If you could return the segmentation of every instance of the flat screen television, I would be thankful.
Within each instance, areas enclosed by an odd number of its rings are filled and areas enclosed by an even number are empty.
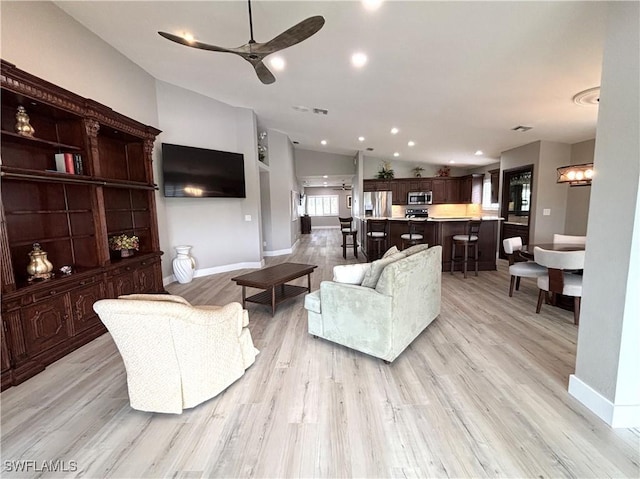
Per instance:
[[[163,143],[162,148],[162,156],[164,191],[164,197],[215,197],[246,198],[244,166],[244,156],[240,153],[229,152]]]

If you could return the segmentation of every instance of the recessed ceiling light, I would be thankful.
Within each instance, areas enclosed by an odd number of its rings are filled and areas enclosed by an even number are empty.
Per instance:
[[[324,145],[328,144],[327,143],[327,140],[321,140],[321,144]]]
[[[362,5],[363,4],[364,8],[370,11],[374,11],[378,9],[381,5],[383,0],[361,0]]]
[[[413,141],[409,141],[408,144],[409,147],[411,147],[415,146],[415,142]]]
[[[456,162],[454,160],[449,160],[451,161],[448,163],[453,164]]]
[[[483,155],[483,152],[481,150],[477,150],[474,154],[477,156],[479,156]]]
[[[328,175],[323,175],[323,178],[326,178],[324,179],[328,178]]]
[[[368,60],[367,55],[361,52],[357,52],[352,55],[351,60],[352,65],[358,68],[362,67],[366,64]]]
[[[270,63],[273,68],[277,71],[282,71],[285,67],[285,61],[282,57],[278,56],[277,56],[270,58]]]
[[[358,136],[358,141],[363,142],[365,141],[365,137],[361,136],[359,138]]]
[[[394,157],[398,157],[401,155],[397,152],[394,152],[393,155]]]
[[[398,133],[399,131],[399,129],[395,127],[393,127],[390,131],[390,133],[394,135]]]
[[[190,43],[194,41],[194,37],[191,33],[187,32],[186,31],[183,35],[183,37],[186,41]]]
[[[327,185],[328,183],[327,182],[323,182],[323,185]]]

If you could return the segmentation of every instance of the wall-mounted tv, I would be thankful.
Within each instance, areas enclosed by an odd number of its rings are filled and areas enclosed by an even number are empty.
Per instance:
[[[244,154],[163,143],[162,148],[162,156],[164,191],[164,197],[215,197],[246,198],[244,166]]]

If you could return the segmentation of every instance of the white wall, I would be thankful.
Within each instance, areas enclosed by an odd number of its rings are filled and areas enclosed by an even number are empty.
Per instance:
[[[592,183],[583,285],[583,296],[575,375],[570,377],[569,392],[610,424],[619,427],[640,427],[640,294],[640,165],[640,120],[639,116],[640,40],[640,4],[636,2],[610,2],[608,6],[608,16],[595,151],[594,178]]]
[[[165,252],[171,257],[175,256],[173,247],[179,245],[192,245],[191,255],[196,259],[196,275],[248,267],[259,267],[261,259],[261,235],[258,220],[260,213],[260,191],[257,158],[257,137],[255,116],[251,110],[235,107],[164,82],[156,81],[159,125],[163,132],[160,137],[162,142],[204,148],[243,153],[246,188],[246,198],[165,198],[168,236],[171,249]],[[245,221],[245,215],[249,215],[252,221]]]

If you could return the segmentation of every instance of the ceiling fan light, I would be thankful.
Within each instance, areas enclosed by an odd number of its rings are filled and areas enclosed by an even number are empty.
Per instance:
[[[351,60],[352,65],[357,68],[361,68],[362,67],[367,63],[368,59],[367,55],[361,52],[357,52],[352,55]]]
[[[275,56],[270,59],[270,65],[277,71],[281,71],[285,68],[286,64],[285,60],[281,57],[279,56]]]
[[[183,32],[183,37],[187,42],[191,43],[195,40],[194,36],[190,33],[189,32],[185,32],[184,34]]]
[[[378,9],[382,4],[382,0],[361,0],[361,2],[365,9],[370,11],[374,11]]]

